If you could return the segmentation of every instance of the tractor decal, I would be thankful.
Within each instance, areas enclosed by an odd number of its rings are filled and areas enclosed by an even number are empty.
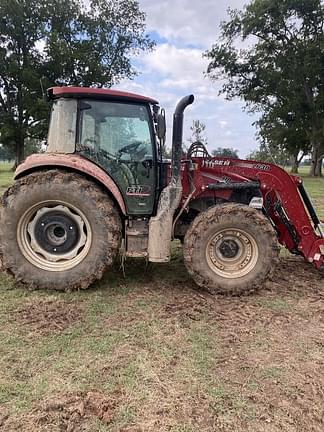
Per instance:
[[[203,160],[202,163],[202,167],[211,168],[213,169],[214,168],[218,166],[229,166],[231,165],[231,161],[229,160],[210,160],[212,161],[207,160]]]
[[[151,192],[151,188],[149,186],[133,185],[135,186],[131,186],[127,187],[126,194],[126,195],[131,196],[150,196]]]

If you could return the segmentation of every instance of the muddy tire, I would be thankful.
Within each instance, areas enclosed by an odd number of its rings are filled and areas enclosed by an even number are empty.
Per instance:
[[[121,219],[115,204],[101,188],[81,175],[57,170],[50,170],[31,174],[16,181],[12,187],[7,190],[2,199],[0,230],[0,252],[3,268],[13,275],[19,281],[34,289],[52,289],[65,291],[84,289],[101,277],[104,271],[111,265],[119,250],[121,239]]]
[[[186,234],[184,244],[184,260],[188,271],[198,285],[206,289],[213,294],[222,294],[237,295],[249,293],[261,287],[266,279],[270,277],[278,261],[279,250],[274,229],[266,217],[259,211],[247,206],[239,204],[226,204],[216,206],[200,214],[192,223]]]

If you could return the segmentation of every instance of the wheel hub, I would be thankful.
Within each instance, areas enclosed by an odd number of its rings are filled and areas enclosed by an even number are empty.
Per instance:
[[[67,238],[67,231],[64,226],[62,226],[59,224],[53,224],[48,227],[47,226],[46,234],[47,240],[55,246],[59,246],[65,243],[65,242]]]
[[[36,215],[34,223],[30,223],[28,227],[28,232],[41,247],[48,252],[58,254],[67,252],[75,247],[78,241],[80,234],[80,232],[77,221],[68,214],[61,211],[65,208],[55,211],[49,211],[42,215]]]
[[[64,259],[71,259],[75,257],[80,249],[86,242],[86,237],[84,231],[84,223],[80,216],[72,213],[70,209],[62,205],[59,205],[53,208],[43,207],[36,213],[33,219],[28,225],[27,229],[31,239],[31,247],[35,252],[40,254],[50,261],[55,262]]]
[[[229,240],[225,240],[220,244],[219,249],[220,253],[222,254],[224,258],[234,258],[239,252],[239,246],[236,241],[228,239]]]
[[[212,271],[221,276],[228,279],[232,279],[242,277],[249,273],[255,266],[258,260],[259,252],[257,244],[254,238],[249,233],[239,229],[225,229],[211,236],[211,237],[207,244],[206,254],[207,261]]]
[[[62,201],[43,201],[29,208],[21,218],[18,224],[17,231],[17,238],[19,246],[26,259],[35,266],[44,270],[51,271],[65,271],[71,269],[80,263],[88,254],[92,241],[92,232],[90,224],[85,215],[77,208]]]

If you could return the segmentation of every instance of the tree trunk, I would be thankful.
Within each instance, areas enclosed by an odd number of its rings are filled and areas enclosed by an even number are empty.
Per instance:
[[[317,176],[316,175],[316,169],[318,161],[319,153],[319,149],[317,145],[313,144],[312,157],[310,169],[310,171],[309,175],[313,177]]]
[[[293,155],[290,160],[291,164],[291,173],[294,174],[298,174],[299,165],[298,152],[297,155]]]
[[[321,177],[322,175],[322,168],[323,158],[324,152],[323,145],[313,145],[312,158],[310,170],[310,176],[317,177]]]
[[[321,159],[318,159],[316,164],[315,171],[315,176],[318,177],[322,177],[322,168],[323,158],[319,158]]]
[[[18,141],[17,139],[16,146],[15,164],[15,168],[16,167],[24,160],[24,139],[22,138]]]
[[[18,87],[17,97],[18,113],[17,131],[16,140],[16,155],[15,166],[18,166],[24,159],[24,144],[25,138],[24,123],[24,119],[23,96],[23,92],[22,85],[20,82],[17,87]]]

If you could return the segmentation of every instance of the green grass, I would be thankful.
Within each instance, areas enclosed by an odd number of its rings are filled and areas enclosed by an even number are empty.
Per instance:
[[[271,299],[270,300],[266,299],[260,299],[256,302],[258,305],[266,308],[276,312],[282,312],[290,310],[291,306],[287,301],[287,299],[286,299],[278,297],[277,298]]]
[[[304,185],[311,199],[319,217],[322,220],[324,220],[324,178],[314,178],[309,176],[309,167],[303,166],[299,168],[299,174],[297,174],[303,178]]]
[[[2,194],[6,188],[10,186],[12,182],[13,175],[12,164],[10,163],[5,162],[1,162],[0,165],[0,194]]]
[[[324,178],[319,179],[315,178],[305,177],[303,178],[305,187],[311,199],[319,217],[322,220],[324,220]]]

